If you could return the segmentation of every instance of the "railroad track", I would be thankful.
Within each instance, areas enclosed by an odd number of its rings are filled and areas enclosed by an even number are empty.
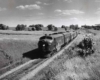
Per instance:
[[[63,49],[58,52],[57,53],[57,54],[53,56],[49,59],[46,61],[44,61],[46,62],[42,64],[35,69],[24,76],[21,78],[16,80],[29,80],[34,79],[34,76],[40,71],[48,65],[55,59],[58,57],[56,56],[60,56],[63,52],[64,50],[69,48],[74,42],[80,40],[81,41],[82,40],[84,36],[82,38],[82,35],[80,35],[71,42],[69,43],[71,44],[69,44],[63,48],[61,48]]]
[[[44,68],[42,67],[44,67],[54,60],[57,56],[61,55],[63,50],[67,47],[66,46],[59,51],[56,53],[60,53],[58,54],[54,53],[56,54],[54,55],[50,58],[44,59],[30,60],[30,61],[16,68],[12,69],[12,70],[7,72],[4,74],[0,76],[0,80],[29,80],[30,79],[37,73],[42,69]],[[74,40],[69,44],[68,43],[67,48],[72,44]]]
[[[37,60],[31,60],[27,62],[26,63],[19,66],[5,73],[0,76],[0,80],[6,80],[4,79],[9,80],[13,80],[13,78],[25,72],[26,72],[32,68],[33,66],[35,67],[39,65],[36,65],[40,62],[41,63],[45,60],[39,59],[35,59]],[[35,65],[36,66],[34,66],[34,65]]]
[[[26,74],[27,74],[31,71],[33,70],[40,65],[49,59],[50,58],[45,58],[47,59],[43,59],[31,60],[27,62],[26,63],[19,66],[11,70],[0,76],[0,80],[6,80],[4,79],[9,80],[19,80],[19,78],[20,78]],[[59,52],[59,51],[57,52],[52,56],[57,55],[55,54]],[[61,51],[63,49],[62,47]],[[27,66],[28,65],[30,66]]]

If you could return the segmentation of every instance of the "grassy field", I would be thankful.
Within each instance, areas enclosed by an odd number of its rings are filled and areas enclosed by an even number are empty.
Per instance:
[[[8,66],[17,63],[15,62],[20,62],[16,64],[18,64],[22,61],[23,62],[25,62],[31,59],[28,58],[23,58],[23,54],[33,50],[37,48],[38,47],[37,45],[39,38],[45,34],[50,34],[54,32],[48,31],[12,31],[10,30],[6,31],[2,31],[1,29],[0,34],[0,70],[1,70]],[[32,53],[35,54],[37,53]]]
[[[73,57],[65,55],[67,54],[73,54],[77,53],[77,47],[71,49],[71,48],[68,50],[61,56],[56,60],[49,65],[38,73],[32,80],[100,80],[100,31],[90,30],[89,29],[88,33],[92,33],[93,34],[92,36],[94,44],[95,51],[94,54],[90,55],[86,57],[77,56]],[[82,31],[85,32],[86,32],[87,31]],[[85,34],[87,33],[83,33]]]
[[[38,74],[39,77],[35,78],[37,80],[100,80],[100,48],[100,31],[92,30],[88,30],[86,31],[82,30],[83,34],[91,33],[92,35],[93,41],[94,43],[95,53],[84,58],[78,56],[71,58],[68,59],[68,56],[66,55],[65,54],[70,54],[76,53],[75,49],[71,50],[68,50],[64,55],[63,55],[56,60],[41,73]],[[7,66],[22,60],[24,62],[25,62],[31,59],[27,58],[23,58],[23,53],[25,53],[29,51],[33,50],[37,48],[37,43],[39,39],[39,37],[47,33],[48,34],[53,32],[47,31],[36,31],[32,32],[24,31],[17,31],[19,32],[13,31],[0,31],[0,69],[2,69]],[[34,54],[36,53],[31,53]]]

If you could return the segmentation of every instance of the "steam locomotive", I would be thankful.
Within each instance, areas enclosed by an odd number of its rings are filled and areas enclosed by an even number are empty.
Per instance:
[[[75,38],[78,34],[77,32],[57,32],[59,33],[48,34],[50,35],[45,35],[41,37],[40,38],[38,44],[38,49],[41,51],[42,55],[46,55],[52,53],[50,52],[58,51],[65,45],[67,44]]]

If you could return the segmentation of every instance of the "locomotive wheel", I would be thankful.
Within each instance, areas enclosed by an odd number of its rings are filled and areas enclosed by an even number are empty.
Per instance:
[[[54,51],[50,52],[50,53],[46,55],[46,58],[52,57],[54,53]]]
[[[46,55],[46,59],[47,58],[51,57],[51,54],[47,54],[49,55]]]

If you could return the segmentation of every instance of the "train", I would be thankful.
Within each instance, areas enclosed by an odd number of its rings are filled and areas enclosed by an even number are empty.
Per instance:
[[[38,44],[38,47],[39,51],[43,54],[41,55],[45,55],[43,56],[50,54],[55,51],[57,52],[58,51],[64,46],[71,42],[73,39],[77,37],[78,33],[79,32],[73,31],[71,32],[61,32],[49,34],[50,35],[45,34],[44,36],[40,37]]]

